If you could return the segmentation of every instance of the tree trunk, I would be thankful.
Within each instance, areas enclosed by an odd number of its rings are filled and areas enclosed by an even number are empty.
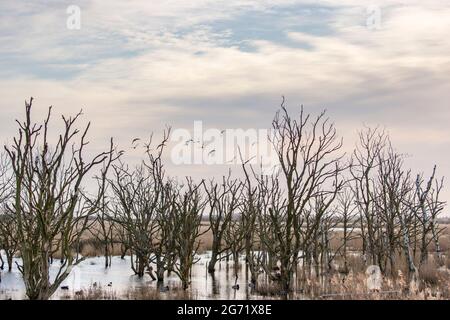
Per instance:
[[[49,280],[49,268],[48,264],[49,258],[49,254],[45,251],[38,255],[33,255],[34,251],[35,250],[25,249],[24,257],[29,257],[23,259],[23,279],[25,284],[27,297],[31,300],[48,300],[54,292],[51,288]],[[32,268],[37,268],[39,273],[39,279],[35,278],[36,273],[29,270]],[[36,263],[40,264],[38,266],[34,265]]]
[[[400,218],[400,222],[402,230],[403,236],[403,247],[405,255],[407,259],[409,275],[416,274],[417,270],[414,264],[414,259],[411,252],[409,234],[405,224],[402,218]]]
[[[441,257],[441,251],[438,234],[437,234],[435,226],[435,222],[433,221],[432,220],[431,228],[433,240],[434,240],[437,257],[439,260]]]
[[[139,278],[141,278],[144,276],[145,272],[146,265],[145,258],[141,256],[137,256],[136,259],[136,267],[133,268],[134,271],[136,275],[138,275]]]
[[[164,270],[165,272],[164,264],[160,256],[159,255],[157,256],[156,265],[157,268],[156,273],[157,281],[159,282],[163,282],[164,280]]]
[[[208,272],[210,273],[214,273],[215,271],[215,266],[218,260],[217,258],[219,253],[219,247],[216,239],[214,239],[213,242],[211,256],[211,258],[208,264]]]
[[[6,251],[7,260],[8,266],[8,272],[11,272],[12,271],[13,259],[13,255],[15,255],[11,252]]]
[[[107,268],[111,266],[109,256],[109,251],[108,244],[106,244],[104,249],[105,255],[105,268]]]
[[[126,253],[128,249],[127,246],[126,246],[122,244],[121,245],[121,259],[123,260],[125,257]]]
[[[158,279],[154,276],[153,272],[153,268],[150,266],[148,267],[147,268],[147,272],[153,281],[157,280]]]

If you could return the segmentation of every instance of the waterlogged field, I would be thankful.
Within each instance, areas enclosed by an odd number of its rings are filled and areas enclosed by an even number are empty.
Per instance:
[[[130,267],[130,255],[122,259],[118,256],[113,256],[111,268],[104,269],[104,257],[88,257],[72,270],[68,277],[51,298],[56,300],[65,299],[186,299],[204,300],[209,299],[226,300],[279,299],[283,297],[263,273],[259,276],[257,289],[249,285],[249,276],[246,272],[244,256],[240,256],[237,282],[235,282],[234,263],[223,261],[217,264],[214,277],[207,272],[207,264],[211,258],[209,250],[197,256],[198,262],[192,267],[190,287],[186,291],[181,288],[181,282],[175,273],[166,274],[164,283],[159,284],[146,275],[142,278],[136,277]],[[305,280],[297,279],[301,272],[295,275],[293,291],[287,298],[294,299],[450,299],[450,265],[437,266],[428,262],[420,271],[420,281],[413,285],[417,288],[413,290],[405,272],[399,271],[395,277],[380,277],[380,287],[375,290],[368,289],[368,276],[366,268],[358,263],[361,258],[357,253],[352,253],[350,259],[352,271],[346,275],[336,271],[329,273],[322,273],[317,277],[312,272]],[[21,273],[16,265],[21,263],[21,258],[15,258],[12,272],[1,271],[0,299],[27,299]],[[56,259],[50,268],[50,276],[52,280],[58,271],[60,262]]]
[[[170,299],[176,297],[183,298],[181,283],[176,274],[167,275],[163,285],[158,289],[156,281],[152,281],[150,276],[146,275],[141,279],[134,275],[130,267],[130,259],[129,255],[122,259],[115,255],[112,259],[112,264],[110,268],[104,269],[104,257],[89,257],[74,268],[68,278],[62,283],[61,287],[68,286],[69,289],[60,289],[54,294],[53,299],[69,299],[90,291],[101,291],[101,295],[95,295],[96,298],[117,299],[126,299],[133,298],[133,293],[142,290],[153,292],[153,297],[160,299]],[[191,287],[186,292],[187,297],[193,299],[254,299],[263,297],[256,295],[248,284],[249,282],[246,277],[244,263],[240,261],[241,267],[238,272],[238,280],[239,290],[231,288],[236,284],[231,260],[228,264],[224,261],[217,265],[217,270],[213,279],[207,272],[206,265],[210,258],[209,252],[207,252],[198,256],[199,260],[192,269]],[[14,264],[12,272],[2,271],[0,287],[0,299],[26,299],[24,282],[16,264]],[[50,269],[51,278],[55,276],[60,262],[56,259]],[[21,265],[21,259],[16,257],[15,262]],[[166,286],[170,287],[167,292]],[[176,296],[173,291],[178,292]]]

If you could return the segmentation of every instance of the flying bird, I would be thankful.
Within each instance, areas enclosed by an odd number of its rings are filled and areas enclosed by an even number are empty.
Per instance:
[[[132,145],[133,149],[136,149],[138,145],[138,144],[135,143],[137,142],[141,139],[139,138],[134,138],[132,141]]]

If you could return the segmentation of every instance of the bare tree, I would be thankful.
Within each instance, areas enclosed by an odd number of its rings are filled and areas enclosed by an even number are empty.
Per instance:
[[[0,155],[0,206],[1,210],[0,215],[0,250],[4,249],[8,266],[8,271],[11,271],[13,257],[17,250],[18,243],[16,235],[16,222],[13,215],[8,210],[7,204],[11,199],[11,197],[14,193],[10,171],[10,164],[7,156],[3,151]],[[4,270],[4,260],[0,253],[0,263],[1,261],[0,269]]]
[[[170,134],[170,128],[165,131],[161,144],[151,149],[152,139],[148,142],[146,152],[148,158],[132,171],[123,163],[114,167],[115,177],[110,183],[117,203],[114,216],[114,220],[120,225],[126,236],[122,239],[131,252],[131,266],[136,275],[143,277],[146,271],[154,280],[158,279],[153,274],[151,263],[156,261],[158,278],[161,282],[164,273],[163,252],[168,231],[166,227],[165,220],[160,218],[165,214],[171,203],[164,184],[164,172],[162,162],[162,156]]]
[[[378,247],[379,241],[378,232],[380,229],[378,226],[378,216],[376,215],[374,199],[375,195],[374,184],[377,174],[377,170],[379,163],[380,155],[386,146],[388,136],[377,128],[375,129],[367,128],[366,130],[359,133],[359,142],[353,154],[351,161],[350,170],[353,180],[353,189],[360,214],[361,235],[363,242],[363,256],[365,261],[369,255],[371,264],[379,264],[379,252]]]
[[[175,237],[176,227],[175,223],[176,219],[175,211],[176,209],[176,203],[174,197],[177,193],[173,189],[176,184],[172,180],[165,183],[163,188],[161,200],[157,211],[156,222],[158,225],[158,232],[153,244],[154,261],[156,265],[156,273],[158,282],[161,284],[164,279],[164,272],[167,271],[168,273],[172,272],[177,259],[176,252],[176,235]]]
[[[211,258],[208,264],[208,272],[213,273],[215,270],[215,264],[220,258],[222,254],[230,249],[229,245],[224,247],[223,238],[233,218],[233,214],[234,214],[239,205],[242,182],[235,180],[231,180],[231,171],[227,177],[224,176],[221,184],[220,185],[214,181],[211,181],[209,186],[205,186],[205,191],[208,197],[209,215],[210,230],[211,230],[213,239],[212,246]]]
[[[114,236],[113,241],[115,243],[120,244],[121,258],[123,261],[130,248],[129,246],[130,240],[129,242],[130,237],[128,233],[126,228],[121,224],[116,222],[121,219],[120,218],[120,210],[111,209],[110,215],[109,219],[114,222],[113,223],[114,228],[113,233]]]
[[[421,226],[421,240],[420,249],[421,255],[419,264],[421,265],[428,259],[428,247],[431,242],[434,242],[437,255],[439,258],[441,253],[439,242],[439,234],[441,233],[436,224],[436,219],[445,207],[445,202],[440,200],[440,194],[443,188],[444,180],[443,178],[440,180],[436,178],[436,173],[437,167],[435,166],[432,174],[425,186],[423,186],[424,182],[422,175],[417,176],[415,189],[417,202],[415,212],[416,210],[416,216]]]
[[[4,152],[0,152],[0,204],[4,204],[10,199],[14,192],[13,191],[12,179],[11,170],[11,166],[8,155]]]
[[[124,164],[113,166],[114,172],[114,180],[111,181],[111,187],[117,202],[114,211],[114,221],[123,228],[127,236],[124,240],[131,253],[131,267],[135,274],[142,278],[147,270],[151,277],[156,280],[151,270],[150,262],[152,250],[152,242],[156,237],[158,230],[158,226],[156,222],[157,208],[157,204],[159,200],[159,189],[149,175],[148,170],[144,165],[140,165],[132,171]]]
[[[409,255],[409,244],[404,241],[405,233],[402,233],[402,228],[407,226],[401,224],[405,222],[409,223],[408,212],[411,199],[412,185],[410,177],[410,172],[403,169],[403,156],[395,152],[390,142],[388,140],[385,149],[379,154],[378,167],[378,176],[374,184],[374,211],[378,218],[377,231],[381,240],[378,245],[379,251],[378,259],[381,270],[386,270],[388,261],[392,277],[396,274],[395,258],[395,254],[401,252],[401,245],[403,237],[403,245],[407,245],[408,248],[403,248],[404,253]],[[410,272],[414,272],[414,267],[410,258],[407,259],[410,267]],[[405,230],[409,235],[410,230]]]
[[[357,216],[354,193],[349,188],[344,188],[342,192],[340,192],[337,199],[338,203],[337,211],[339,215],[339,220],[342,225],[343,234],[342,237],[342,255],[344,262],[343,268],[343,272],[346,273],[349,271],[348,262],[348,245],[349,241],[353,240],[358,238],[354,231],[355,229]]]
[[[360,134],[360,141],[353,155],[350,169],[353,179],[353,191],[360,214],[361,235],[363,240],[363,253],[368,253],[371,259],[370,263],[379,265],[383,272],[390,270],[392,276],[396,274],[395,256],[402,253],[406,258],[410,277],[417,277],[417,271],[415,258],[418,245],[420,250],[419,266],[427,260],[429,244],[434,242],[439,257],[439,231],[435,226],[435,220],[445,207],[445,203],[439,200],[439,195],[443,187],[443,180],[435,179],[436,167],[426,185],[421,175],[417,176],[415,183],[411,178],[411,170],[404,169],[404,156],[395,151],[387,135],[382,131],[370,128]]]
[[[265,202],[267,198],[265,193],[267,189],[261,188],[259,183],[252,184],[252,178],[257,176],[250,166],[251,172],[247,169],[248,161],[243,161],[242,156],[241,157],[243,171],[245,175],[245,181],[243,185],[242,200],[241,221],[244,234],[244,247],[246,259],[246,272],[250,270],[250,282],[253,287],[256,287],[257,283],[257,279],[260,272],[264,254],[263,245],[258,236],[259,231],[258,226],[259,218],[266,207]],[[258,178],[254,180],[258,183]]]
[[[181,187],[185,190],[179,190],[175,195],[174,219],[173,221],[175,228],[174,232],[176,245],[175,250],[177,258],[177,263],[175,263],[173,271],[177,274],[181,281],[184,289],[189,288],[190,278],[190,273],[192,266],[199,260],[196,256],[200,244],[199,237],[208,231],[201,231],[201,223],[204,210],[207,202],[201,197],[200,190],[201,185],[195,183],[188,177],[184,186]]]
[[[240,269],[239,257],[244,248],[245,231],[244,226],[243,220],[240,214],[236,213],[230,222],[229,227],[225,230],[224,239],[225,243],[229,249],[231,253],[233,260],[233,271],[235,279],[235,288],[237,288],[238,275],[239,267]]]
[[[0,216],[0,249],[3,249],[5,253],[8,266],[8,271],[11,272],[13,264],[13,259],[18,250],[19,245],[17,237],[17,222],[14,215],[4,206],[4,212]],[[0,269],[3,270],[4,266],[3,258],[2,258]]]
[[[18,122],[19,131],[12,146],[4,146],[11,162],[14,176],[14,203],[10,209],[17,222],[17,236],[19,243],[19,248],[23,263],[19,268],[23,275],[27,296],[31,299],[49,299],[70,272],[72,267],[84,259],[70,252],[88,226],[89,217],[96,212],[104,191],[106,174],[110,165],[114,160],[113,153],[114,149],[112,140],[108,151],[98,154],[89,161],[85,161],[86,138],[90,124],[82,131],[73,128],[81,114],[67,118],[63,116],[64,130],[59,136],[55,147],[51,149],[48,135],[51,107],[44,122],[40,125],[32,123],[31,116],[33,97],[25,105],[25,122]],[[100,186],[94,195],[89,197],[83,192],[82,184],[87,174],[99,165],[103,165],[99,178]],[[49,260],[55,245],[64,258],[52,283],[50,282],[49,267]],[[77,136],[81,136],[77,145],[73,141]]]
[[[322,113],[314,119],[305,113],[302,106],[298,119],[292,119],[285,107],[283,98],[281,109],[276,115],[273,121],[272,126],[275,131],[275,135],[271,140],[279,161],[282,175],[284,180],[286,195],[285,200],[280,203],[274,203],[269,212],[275,227],[275,232],[279,249],[280,271],[280,281],[283,292],[289,292],[291,288],[291,282],[292,276],[297,266],[300,251],[309,247],[314,229],[318,227],[320,216],[330,207],[344,183],[339,176],[343,169],[340,164],[343,154],[338,154],[342,146],[342,140],[338,139],[335,127]],[[308,202],[315,197],[320,197],[322,202],[321,209],[310,229],[304,230],[303,215]]]
[[[407,262],[408,268],[409,276],[412,277],[417,274],[417,268],[415,262],[415,251],[411,247],[412,243],[414,243],[414,248],[416,245],[415,240],[417,233],[415,221],[415,216],[414,211],[411,206],[413,202],[413,198],[411,197],[406,200],[406,206],[408,206],[408,210],[402,210],[399,215],[399,221],[402,239],[401,244],[402,249]]]
[[[109,210],[111,210],[109,207],[108,198],[105,191],[105,193],[99,203],[99,209],[96,215],[94,222],[88,230],[91,235],[94,239],[99,242],[103,249],[104,256],[105,262],[105,268],[111,267],[112,254],[114,243],[114,232],[115,228],[114,224],[114,220],[110,218]]]
[[[264,252],[260,262],[261,266],[268,277],[273,281],[280,281],[281,272],[279,272],[278,262],[280,262],[285,254],[282,247],[283,235],[289,231],[286,228],[286,201],[284,198],[284,194],[280,186],[278,175],[272,176],[264,176],[258,177],[258,183],[259,193],[262,199],[260,209],[258,216],[258,236],[261,242],[261,246]]]

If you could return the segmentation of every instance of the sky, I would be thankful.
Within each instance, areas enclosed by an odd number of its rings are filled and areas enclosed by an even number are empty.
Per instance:
[[[130,158],[136,159],[143,155],[131,147],[132,138],[148,138],[153,131],[158,136],[165,127],[193,129],[194,121],[202,121],[205,128],[223,128],[268,129],[284,95],[289,110],[297,110],[302,105],[310,114],[317,114],[325,109],[344,139],[344,150],[351,153],[358,133],[364,126],[381,126],[388,131],[397,150],[407,155],[406,164],[416,173],[430,174],[435,163],[440,176],[450,176],[450,40],[450,5],[448,0],[408,1],[370,0],[288,0],[270,1],[266,0],[126,1],[10,1],[0,0],[0,137],[8,144],[16,131],[14,119],[22,117],[24,100],[31,96],[35,98],[34,115],[41,119],[48,106],[53,105],[55,129],[60,114],[74,114],[82,108],[84,113],[83,121],[91,120],[90,152],[104,150],[111,135]],[[172,175],[193,175],[206,176],[226,172],[226,166],[178,166],[167,161]],[[450,200],[450,188],[446,188],[444,200]]]

